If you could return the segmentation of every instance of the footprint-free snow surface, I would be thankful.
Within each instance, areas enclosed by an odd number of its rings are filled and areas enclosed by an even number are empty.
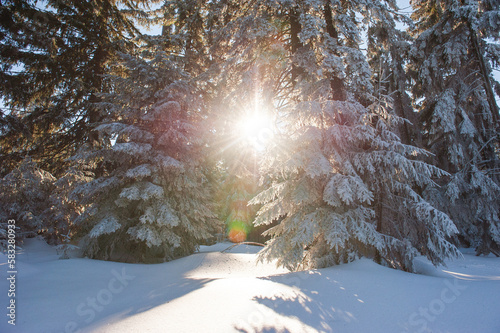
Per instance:
[[[223,253],[231,244],[225,243],[201,248],[199,253],[167,263],[150,265],[117,263],[78,258],[60,261],[53,248],[38,240],[30,240],[17,256],[16,297],[16,326],[8,325],[7,308],[8,304],[7,257],[0,253],[1,277],[0,283],[1,303],[4,314],[0,320],[0,332],[175,332],[385,332],[435,332],[500,333],[500,257],[475,257],[471,250],[463,250],[465,258],[448,262],[448,267],[435,268],[423,259],[418,262],[419,274],[411,274],[382,267],[365,258],[352,263],[324,269],[291,273],[272,264],[256,264],[257,252],[262,248],[242,245]]]

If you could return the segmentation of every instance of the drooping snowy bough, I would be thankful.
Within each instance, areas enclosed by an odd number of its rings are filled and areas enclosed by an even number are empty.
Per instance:
[[[294,269],[321,267],[349,261],[363,254],[394,268],[412,271],[414,256],[424,254],[435,264],[443,263],[443,258],[461,255],[449,238],[458,231],[451,219],[424,199],[421,194],[422,189],[434,186],[434,179],[446,173],[424,162],[426,151],[401,142],[398,134],[405,121],[394,112],[390,97],[376,93],[371,77],[370,67],[360,47],[362,24],[372,25],[394,3],[382,1],[365,2],[297,1],[274,3],[259,1],[245,4],[245,16],[237,17],[225,31],[239,37],[226,39],[233,44],[233,54],[224,70],[232,75],[234,95],[244,94],[249,78],[243,74],[254,69],[254,85],[262,88],[256,91],[276,109],[277,131],[262,164],[263,183],[268,187],[250,202],[262,206],[255,221],[256,226],[280,222],[265,233],[272,237],[260,255],[261,259],[278,259],[278,264]],[[357,21],[356,17],[365,17],[364,22]]]
[[[141,70],[132,70],[129,78],[122,81],[116,79],[119,92],[112,96],[114,110],[113,115],[121,115],[112,121],[97,126],[96,131],[111,140],[108,146],[82,152],[82,159],[101,168],[102,176],[80,187],[72,194],[91,204],[82,223],[83,238],[82,243],[84,254],[92,258],[126,261],[164,261],[195,252],[198,245],[213,235],[217,222],[211,208],[212,196],[201,151],[203,144],[199,127],[199,106],[195,90],[187,81],[176,80],[169,68],[161,80],[154,77],[149,78],[158,88],[148,82],[137,85]],[[159,72],[153,68],[147,68],[152,73]],[[132,102],[132,93],[138,97]]]

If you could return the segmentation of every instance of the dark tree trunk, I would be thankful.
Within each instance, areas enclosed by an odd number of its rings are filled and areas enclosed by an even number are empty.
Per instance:
[[[300,48],[304,47],[300,40],[299,35],[301,31],[301,25],[299,19],[299,15],[296,8],[292,8],[290,12],[289,18],[290,22],[290,32],[291,50],[292,56],[295,56]],[[304,73],[300,66],[295,65],[295,60],[291,72],[293,85],[295,84],[299,76]]]
[[[391,90],[396,92],[394,99],[394,108],[397,115],[406,119],[412,124],[405,122],[401,125],[400,131],[401,139],[404,144],[413,145],[420,148],[423,146],[421,127],[418,123],[420,121],[411,104],[411,99],[407,92],[405,83],[408,81],[405,70],[402,65],[404,61],[399,55],[400,53],[394,45],[391,50],[391,55],[394,59],[394,63],[397,63],[393,75],[393,79],[394,85]]]
[[[330,79],[330,84],[332,95],[332,100],[343,101],[345,100],[344,85],[344,80],[336,76],[332,75]],[[338,33],[333,21],[332,10],[329,0],[327,0],[324,7],[324,12],[327,32],[330,37],[338,41]]]
[[[471,35],[472,46],[476,55],[480,69],[481,75],[482,75],[488,102],[493,119],[494,123],[494,128],[497,129],[500,127],[499,120],[499,113],[494,94],[489,77],[486,67],[485,61],[478,41],[476,32],[473,29],[470,23],[468,23],[468,27]]]

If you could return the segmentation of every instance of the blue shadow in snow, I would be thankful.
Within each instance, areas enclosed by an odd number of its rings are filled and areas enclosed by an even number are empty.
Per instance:
[[[321,272],[298,272],[288,274],[262,278],[294,288],[294,291],[285,295],[277,295],[270,297],[256,297],[252,300],[266,307],[266,309],[248,317],[246,321],[234,329],[240,332],[260,332],[264,333],[283,332],[310,331],[333,332],[332,323],[337,327],[347,325],[358,320],[355,315],[365,303],[355,294],[343,287],[340,282],[321,276]],[[284,321],[276,322],[278,316],[294,319],[294,323]],[[273,322],[278,324],[268,324]]]

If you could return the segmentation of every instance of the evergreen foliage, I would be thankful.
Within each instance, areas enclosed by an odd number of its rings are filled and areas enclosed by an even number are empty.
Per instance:
[[[157,262],[187,255],[223,229],[223,221],[245,225],[255,218],[254,224],[269,240],[259,259],[278,259],[278,263],[291,269],[321,267],[350,261],[362,255],[393,268],[412,271],[414,256],[423,255],[437,265],[447,257],[460,256],[455,244],[475,246],[478,254],[500,254],[499,112],[494,97],[500,86],[491,76],[500,59],[500,48],[497,44],[500,22],[498,1],[412,0],[414,12],[411,18],[399,13],[396,0],[327,0],[117,1],[19,0],[0,3],[0,100],[4,103],[0,115],[0,223],[16,218],[20,238],[40,234],[54,244],[79,238],[84,254],[92,258],[133,262]],[[259,133],[245,133],[252,118],[268,119]],[[139,29],[161,25],[161,35],[146,35]],[[399,30],[395,22],[403,22],[411,33]]]
[[[92,179],[83,172],[73,168],[67,171],[60,179],[56,179],[52,174],[40,168],[30,159],[26,157],[20,165],[0,180],[0,219],[5,223],[11,219],[16,220],[16,236],[18,241],[38,235],[43,236],[48,243],[55,245],[60,244],[65,240],[70,240],[77,228],[77,222],[84,209],[78,202],[70,199],[70,191],[76,186]],[[6,235],[2,233],[0,237],[0,248],[7,244],[3,242]],[[2,232],[8,229],[2,228]]]
[[[500,137],[498,117],[499,113],[491,87],[493,80],[488,59],[498,59],[499,51],[495,44],[487,43],[486,38],[498,38],[500,17],[498,3],[491,1],[423,1],[414,3],[415,11],[413,18],[416,22],[416,39],[411,51],[410,72],[415,83],[412,88],[414,103],[423,126],[420,130],[424,133],[425,147],[435,155],[433,161],[439,167],[450,173],[449,177],[441,180],[442,188],[425,191],[428,199],[449,215],[458,227],[464,245],[476,247],[478,254],[494,253],[500,256],[500,182],[499,173],[500,161],[498,157]]]
[[[16,236],[18,240],[41,233],[49,226],[44,220],[45,211],[47,207],[47,200],[54,186],[55,178],[49,173],[37,167],[35,163],[26,158],[20,166],[1,179],[0,184],[0,217],[1,221],[6,223],[10,218],[16,220]],[[7,229],[2,228],[1,243],[5,248],[6,242],[6,233]]]
[[[233,89],[225,105],[252,104],[256,93],[267,108],[276,109],[279,135],[267,152],[262,172],[269,187],[252,200],[251,204],[263,204],[254,224],[265,225],[281,219],[281,222],[266,232],[271,238],[261,255],[261,259],[278,259],[278,263],[293,269],[321,267],[351,260],[362,254],[383,259],[389,266],[412,271],[414,255],[423,254],[436,264],[442,263],[444,257],[458,255],[458,250],[446,240],[457,231],[447,216],[430,205],[414,190],[415,186],[433,185],[432,177],[443,175],[441,171],[423,162],[418,156],[426,154],[421,149],[403,144],[394,132],[403,121],[389,106],[388,99],[374,97],[369,65],[360,49],[361,27],[355,18],[359,14],[366,16],[384,6],[378,2],[368,6],[361,2],[320,2],[306,1],[271,4],[264,1],[243,4],[246,15],[239,17],[219,35],[230,32],[225,43],[234,42],[223,73]]]
[[[399,124],[397,132],[403,143],[422,147],[422,134],[418,122],[417,114],[412,107],[408,89],[408,76],[404,66],[409,62],[409,56],[412,40],[408,33],[397,28],[395,23],[405,24],[412,31],[413,23],[409,17],[398,13],[395,2],[389,2],[384,6],[373,8],[367,26],[367,57],[372,73],[372,79],[374,87],[374,97],[379,100],[390,99],[392,108],[394,113],[406,120]]]
[[[118,115],[119,121],[104,122],[96,128],[105,145],[99,151],[91,148],[82,150],[79,157],[89,165],[105,165],[106,169],[103,176],[79,187],[73,192],[73,196],[81,198],[82,204],[91,204],[81,227],[84,235],[81,244],[84,254],[92,258],[133,262],[140,261],[151,262],[168,260],[194,252],[198,245],[204,242],[213,235],[218,225],[211,209],[211,186],[206,175],[209,170],[204,162],[203,141],[200,130],[202,106],[195,87],[189,83],[187,75],[182,72],[166,53],[154,53],[153,59],[126,56],[123,66],[125,76],[112,78],[116,93],[108,95],[106,106],[111,108],[113,115]]]
[[[103,82],[103,76],[109,73],[111,64],[118,59],[117,55],[122,52],[129,52],[134,46],[131,39],[139,33],[130,19],[118,8],[123,2],[113,0],[99,1],[79,1],[51,0],[43,3],[23,0],[3,2],[0,9],[0,57],[1,61],[0,74],[1,84],[0,97],[8,107],[8,111],[2,110],[1,121],[3,127],[0,133],[1,156],[2,160],[0,174],[5,175],[17,165],[27,154],[42,167],[58,176],[67,169],[66,161],[84,141],[99,145],[92,130],[95,124],[103,119],[104,113],[95,105],[101,101],[100,94],[109,91],[110,87]]]

